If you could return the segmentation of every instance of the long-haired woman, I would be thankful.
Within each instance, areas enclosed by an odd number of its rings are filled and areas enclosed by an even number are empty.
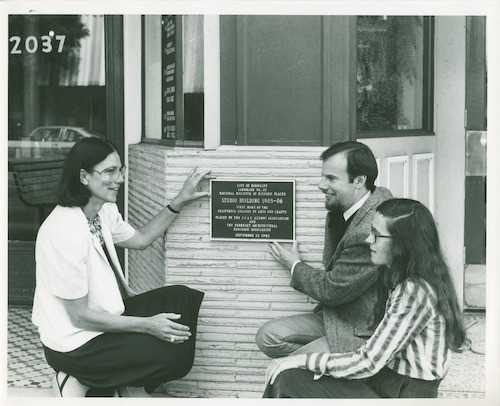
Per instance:
[[[266,373],[267,386],[263,397],[318,398],[368,398],[437,397],[438,388],[448,369],[449,351],[461,351],[469,345],[461,313],[449,269],[442,254],[435,222],[429,210],[418,201],[407,199],[392,199],[382,203],[377,210],[367,242],[370,246],[372,263],[379,265],[379,296],[374,311],[374,333],[358,351],[343,354],[315,353],[304,354],[273,360]]]

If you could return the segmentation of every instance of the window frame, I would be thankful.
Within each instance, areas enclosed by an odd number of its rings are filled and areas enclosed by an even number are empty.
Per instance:
[[[176,67],[175,76],[175,87],[176,133],[176,137],[166,138],[168,137],[156,138],[147,137],[146,130],[146,105],[145,101],[146,95],[146,51],[146,26],[145,15],[141,15],[141,60],[142,67],[141,72],[142,103],[141,142],[148,144],[169,146],[204,148],[205,137],[199,141],[192,141],[184,140],[184,113],[183,58],[183,14],[176,14],[175,16],[175,53],[175,63]],[[159,18],[163,18],[164,14],[158,14]],[[160,116],[161,124],[163,126],[163,118]],[[163,106],[163,94],[160,99]],[[163,42],[162,44],[162,53],[163,51]],[[163,68],[163,60],[162,62],[162,70]],[[204,121],[203,126],[206,126]]]
[[[317,101],[323,105],[323,144],[317,146],[328,146],[335,141],[368,138],[379,138],[425,136],[434,136],[434,17],[430,16],[423,19],[423,62],[422,95],[423,99],[422,110],[422,129],[396,130],[356,130],[356,16],[350,16],[323,16],[324,41],[322,50],[324,61],[323,79],[325,86],[323,99]],[[243,79],[239,77],[237,69],[241,52],[238,41],[239,27],[238,16],[220,16],[220,32],[221,76],[225,80],[220,82],[221,96],[220,100],[221,112],[221,145],[256,145],[247,141],[245,128],[241,128],[241,107],[245,103],[240,92],[238,81]],[[271,140],[264,145],[292,145],[275,140]],[[343,95],[343,103],[332,102],[338,99],[337,95]],[[304,144],[292,144],[298,146]]]

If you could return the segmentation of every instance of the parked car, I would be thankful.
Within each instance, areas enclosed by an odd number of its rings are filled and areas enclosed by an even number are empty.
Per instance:
[[[61,154],[66,156],[69,151],[76,141],[84,137],[102,137],[102,135],[94,131],[82,127],[60,126],[46,126],[39,127],[34,130],[27,136],[18,141],[8,141],[9,153],[9,158],[33,157],[37,158],[42,156],[51,155],[57,155]]]

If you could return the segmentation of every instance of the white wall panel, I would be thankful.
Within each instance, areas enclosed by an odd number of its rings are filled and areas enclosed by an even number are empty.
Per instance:
[[[413,192],[412,197],[421,202],[433,213],[434,211],[434,154],[430,153],[428,154],[417,154],[413,155],[412,160],[413,174],[412,178],[413,188]]]
[[[386,175],[386,184],[395,197],[402,197],[406,198],[409,197],[409,173],[408,169],[409,163],[409,157],[407,156],[399,156],[389,157],[385,159]]]

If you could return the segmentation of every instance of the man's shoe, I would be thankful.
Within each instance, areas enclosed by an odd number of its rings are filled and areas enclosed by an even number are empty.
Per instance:
[[[89,387],[82,384],[75,378],[61,371],[56,373],[52,379],[52,389],[55,397],[85,397],[86,394]]]

